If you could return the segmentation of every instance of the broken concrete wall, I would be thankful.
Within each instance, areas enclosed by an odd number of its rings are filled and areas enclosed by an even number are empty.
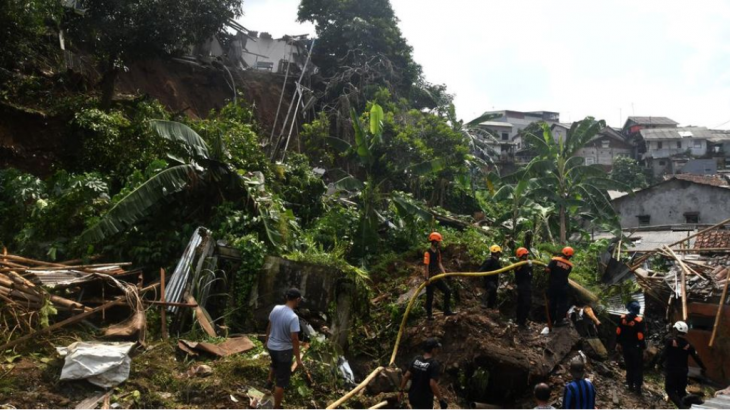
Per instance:
[[[306,301],[300,307],[313,312],[325,313],[331,321],[331,327],[333,331],[333,338],[341,348],[345,348],[352,320],[351,304],[354,287],[351,280],[341,271],[325,266],[302,262],[292,261],[270,255],[266,259],[258,280],[258,284],[253,288],[249,306],[254,310],[254,319],[258,327],[265,327],[271,310],[276,305],[284,303],[284,295],[287,289],[294,287],[300,289]],[[330,307],[333,307],[334,317],[329,317]]]

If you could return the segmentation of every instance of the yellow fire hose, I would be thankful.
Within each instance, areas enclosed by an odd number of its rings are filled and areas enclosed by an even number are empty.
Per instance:
[[[469,277],[480,277],[496,275],[513,270],[530,262],[531,261],[522,261],[491,272],[456,272],[440,274],[433,277],[422,283],[413,294],[405,311],[399,330],[389,365],[390,367],[394,364],[398,349],[407,321],[409,314],[416,299],[423,288],[435,281],[445,278],[454,276]],[[337,408],[343,403],[351,398],[370,383],[377,375],[386,368],[382,366],[376,369],[361,383],[351,391],[341,398],[327,407],[327,409],[333,409]],[[544,262],[533,260],[532,263],[536,265],[547,266]]]

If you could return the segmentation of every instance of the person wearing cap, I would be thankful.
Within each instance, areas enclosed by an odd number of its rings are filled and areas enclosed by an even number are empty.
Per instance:
[[[570,373],[573,378],[573,380],[565,386],[563,397],[563,409],[595,409],[596,390],[592,382],[585,378],[585,363],[582,357],[578,356],[570,361]]]
[[[569,285],[569,276],[574,266],[570,260],[574,254],[573,248],[569,247],[564,247],[560,256],[553,257],[545,269],[548,276],[548,288],[549,310],[550,320],[557,326],[563,326],[568,324],[567,318]]]
[[[299,339],[300,325],[298,316],[294,311],[303,300],[301,292],[295,288],[291,288],[286,293],[286,304],[274,306],[269,316],[269,322],[266,333],[265,345],[271,358],[271,365],[267,385],[270,390],[273,386],[274,408],[281,408],[284,393],[284,389],[288,387],[291,376],[291,367],[294,357],[299,368],[303,367],[301,360]]]
[[[437,232],[432,232],[428,239],[431,244],[429,248],[424,254],[424,274],[426,281],[432,277],[446,272],[445,268],[443,267],[440,246],[443,239],[442,235]],[[428,321],[433,320],[433,314],[432,309],[435,289],[439,289],[443,293],[444,297],[443,311],[445,316],[450,316],[455,314],[450,308],[451,291],[445,279],[440,279],[426,286],[426,308]]]
[[[642,317],[639,316],[641,307],[637,301],[631,301],[626,306],[629,313],[621,316],[619,324],[616,329],[617,339],[616,349],[623,352],[623,354],[626,370],[626,382],[628,390],[640,395],[642,394],[643,376],[643,352],[646,348],[645,333],[645,324]]]
[[[532,282],[533,270],[532,263],[528,260],[529,256],[529,250],[523,247],[519,247],[515,253],[520,263],[524,261],[528,262],[515,270],[515,281],[517,288],[517,296],[516,323],[521,327],[526,327],[532,301]]]
[[[483,298],[483,306],[490,309],[496,308],[497,304],[497,290],[499,286],[499,275],[491,275],[487,276],[484,276],[484,282],[485,292]],[[502,254],[502,250],[500,246],[495,244],[490,247],[490,255],[483,263],[479,269],[479,272],[492,272],[501,269],[501,265],[500,258]]]
[[[686,336],[689,329],[687,324],[683,321],[679,321],[674,324],[672,331],[672,337],[667,340],[666,344],[661,356],[664,362],[665,372],[665,391],[672,402],[679,408],[690,408],[686,404],[684,399],[688,396],[686,389],[688,383],[689,365],[689,357],[691,356],[704,372],[706,368],[694,347],[687,341]]]
[[[443,410],[449,406],[442,395],[438,383],[441,369],[440,364],[436,359],[441,347],[441,343],[436,338],[428,338],[424,344],[424,354],[415,357],[402,379],[398,398],[398,402],[402,402],[405,388],[409,380],[411,380],[411,385],[408,393],[409,403],[412,409],[432,409],[433,405],[434,395],[439,401],[440,406]]]

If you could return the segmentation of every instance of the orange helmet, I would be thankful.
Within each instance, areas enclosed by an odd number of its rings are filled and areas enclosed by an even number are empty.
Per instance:
[[[428,238],[429,242],[437,241],[438,242],[442,242],[443,240],[443,238],[441,234],[437,232],[432,232],[429,236]]]
[[[529,250],[523,247],[521,247],[516,250],[516,255],[518,258],[522,258],[521,257],[529,254]]]
[[[562,251],[562,254],[569,257],[574,255],[574,249],[571,247],[564,247]]]

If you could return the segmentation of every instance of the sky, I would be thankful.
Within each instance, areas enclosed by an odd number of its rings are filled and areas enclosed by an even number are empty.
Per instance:
[[[414,49],[414,60],[422,65],[426,79],[433,83],[444,83],[455,98],[458,117],[468,121],[489,110],[557,111],[563,122],[576,121],[590,115],[615,126],[622,126],[628,116],[666,116],[686,126],[730,129],[730,0],[683,1],[581,0],[391,0],[403,35]],[[269,32],[274,35],[315,33],[314,26],[295,22],[299,0],[244,0],[244,16],[239,20],[247,29]]]

